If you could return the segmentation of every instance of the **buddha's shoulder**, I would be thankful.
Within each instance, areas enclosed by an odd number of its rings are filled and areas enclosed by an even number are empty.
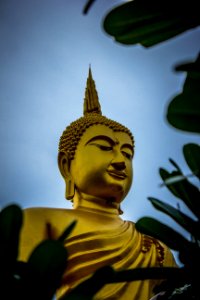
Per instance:
[[[26,214],[32,215],[37,214],[50,214],[52,213],[61,214],[67,211],[72,211],[72,209],[61,208],[51,207],[26,207],[28,208],[24,208],[23,211]]]
[[[23,210],[23,212],[25,219],[35,219],[39,221],[40,220],[50,220],[48,221],[55,220],[59,220],[61,221],[63,219],[73,220],[77,218],[76,213],[71,209],[62,208],[46,207],[28,207]]]
[[[23,210],[23,219],[22,236],[28,236],[31,234],[32,237],[38,236],[36,238],[41,240],[45,237],[50,236],[54,238],[58,238],[71,223],[78,220],[77,216],[72,209],[61,208],[41,207],[30,207]]]

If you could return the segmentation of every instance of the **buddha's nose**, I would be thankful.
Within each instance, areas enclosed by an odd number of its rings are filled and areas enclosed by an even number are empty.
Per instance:
[[[120,171],[124,170],[126,167],[125,162],[115,162],[111,163],[111,164],[115,170]]]

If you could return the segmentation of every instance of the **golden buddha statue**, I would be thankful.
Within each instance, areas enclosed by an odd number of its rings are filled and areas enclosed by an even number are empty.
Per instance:
[[[112,266],[115,270],[131,269],[139,267],[175,266],[175,261],[169,249],[159,241],[137,231],[133,222],[123,220],[120,216],[121,212],[120,204],[127,194],[131,186],[132,180],[132,161],[134,154],[134,139],[129,129],[115,121],[109,119],[102,115],[94,81],[92,77],[90,68],[86,87],[84,105],[84,116],[73,122],[67,127],[60,138],[58,160],[59,169],[66,183],[66,198],[73,202],[73,209],[47,208],[29,208],[24,210],[24,223],[21,234],[20,260],[26,261],[31,252],[36,245],[49,236],[56,239],[72,221],[77,220],[77,224],[65,242],[69,257],[66,271],[63,275],[61,288],[57,291],[57,299],[91,276],[98,268],[108,265]],[[95,295],[95,300],[111,299],[122,300],[149,300],[153,295],[152,290],[157,281],[149,280],[138,281],[117,283],[106,285]],[[51,224],[51,233],[47,228],[47,224]]]

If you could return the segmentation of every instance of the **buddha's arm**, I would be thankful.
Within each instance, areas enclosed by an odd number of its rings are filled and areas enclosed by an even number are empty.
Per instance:
[[[25,209],[23,212],[23,224],[20,235],[19,251],[19,255],[18,259],[24,261],[26,261],[33,250],[39,243],[47,237],[47,226],[42,209],[30,208],[29,209]]]

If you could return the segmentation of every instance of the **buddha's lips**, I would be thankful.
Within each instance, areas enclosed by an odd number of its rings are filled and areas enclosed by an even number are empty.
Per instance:
[[[113,171],[109,171],[108,169],[107,173],[108,171],[108,174],[119,179],[125,179],[127,176],[125,172],[121,171],[116,171],[118,170]]]

